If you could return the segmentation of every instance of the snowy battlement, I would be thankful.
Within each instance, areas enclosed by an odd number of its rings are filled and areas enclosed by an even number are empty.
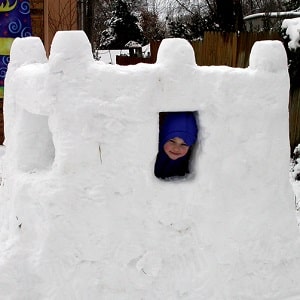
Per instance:
[[[12,46],[11,57],[5,84],[5,137],[6,152],[3,162],[3,193],[2,260],[0,296],[16,299],[22,294],[24,299],[280,299],[287,299],[291,295],[300,295],[300,287],[294,284],[294,279],[300,276],[300,248],[292,195],[288,177],[289,166],[288,113],[289,83],[285,50],[280,41],[263,41],[255,43],[251,52],[249,68],[237,69],[224,66],[196,66],[192,47],[187,41],[180,39],[166,39],[161,43],[156,65],[139,64],[134,66],[113,66],[94,61],[88,39],[82,31],[56,33],[48,61],[40,39],[34,38],[16,39]],[[155,178],[153,171],[158,145],[159,113],[168,111],[197,111],[199,130],[198,144],[194,152],[193,176],[186,180],[166,182]],[[16,289],[12,282],[27,282]]]
[[[203,122],[207,118],[214,118],[213,113],[226,123],[237,110],[242,109],[238,117],[243,121],[243,114],[248,115],[248,110],[254,113],[256,119],[258,113],[264,114],[263,106],[268,111],[270,102],[278,105],[282,114],[287,114],[288,84],[287,63],[284,49],[279,41],[267,41],[256,43],[250,57],[250,66],[248,70],[234,69],[224,67],[214,68],[197,67],[192,47],[185,40],[175,39],[164,40],[160,48],[156,64],[126,67],[110,66],[94,61],[88,39],[82,31],[57,32],[53,42],[48,62],[41,41],[37,38],[16,39],[11,51],[11,61],[6,80],[5,125],[6,144],[18,163],[17,169],[26,170],[47,167],[53,164],[55,152],[55,167],[71,170],[86,164],[94,165],[99,159],[99,147],[108,140],[102,136],[111,132],[111,138],[119,136],[126,127],[133,129],[124,138],[132,152],[142,150],[144,155],[140,163],[144,163],[148,160],[148,172],[157,148],[158,113],[162,111],[198,111],[200,119],[202,146],[206,143],[206,132],[212,129]],[[284,125],[276,124],[287,142],[287,115],[285,115]],[[266,77],[264,72],[281,73],[270,77],[268,85],[261,83]],[[239,126],[240,134],[245,134],[250,144],[251,136],[245,127]],[[141,133],[141,137],[135,131],[143,125],[148,134]],[[32,145],[37,143],[34,155],[27,156],[26,148],[32,153]],[[273,78],[280,78],[278,82],[285,85],[285,90],[277,85]],[[261,129],[255,127],[249,128],[256,136]],[[265,132],[266,143],[271,133]],[[279,143],[287,150],[288,143]],[[135,145],[133,150],[130,143],[134,140]],[[69,146],[63,147],[67,139]],[[210,115],[205,108],[209,105]],[[147,149],[140,148],[143,143]],[[23,120],[16,121],[21,115]],[[220,139],[215,143],[223,143]],[[128,139],[133,134],[135,138]],[[88,155],[83,151],[90,151]],[[131,160],[127,158],[126,164]],[[133,160],[137,157],[134,153]]]

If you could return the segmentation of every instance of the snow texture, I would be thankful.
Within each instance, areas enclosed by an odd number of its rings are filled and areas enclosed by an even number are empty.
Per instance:
[[[288,44],[288,45],[291,50],[296,50],[300,46],[299,42],[300,34],[300,17],[296,18],[288,19],[285,19],[282,24],[282,29],[285,30],[287,37],[288,35],[290,40]]]
[[[251,53],[250,66],[245,69],[232,68],[224,66],[196,66],[192,47],[187,41],[180,39],[166,39],[161,43],[156,64],[128,66],[109,65],[94,61],[87,37],[80,31],[56,33],[48,61],[40,40],[32,37],[17,40],[13,43],[5,90],[5,151],[3,162],[0,210],[1,223],[0,240],[0,299],[24,300],[59,299],[152,300],[156,299],[223,300],[251,299],[290,300],[300,298],[300,245],[292,191],[289,181],[289,140],[288,115],[289,81],[285,49],[279,41],[262,41],[255,43]],[[158,113],[164,111],[196,111],[199,125],[199,141],[193,159],[193,174],[186,179],[168,182],[157,179],[153,173],[158,146]]]

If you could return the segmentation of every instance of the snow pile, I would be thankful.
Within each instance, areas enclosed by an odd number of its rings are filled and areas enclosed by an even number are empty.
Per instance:
[[[300,46],[299,42],[300,34],[300,17],[296,18],[288,19],[285,19],[282,23],[282,29],[284,29],[286,33],[286,35],[288,35],[290,39],[290,41],[288,44],[289,48],[293,50],[296,50]]]
[[[90,45],[82,31],[56,33],[48,62],[40,42],[34,38],[17,39],[12,48],[12,58],[7,75],[5,93],[6,152],[3,161],[3,181],[1,189],[1,234],[0,299],[138,299],[297,299],[300,295],[300,286],[296,284],[300,274],[300,246],[292,193],[288,178],[289,166],[288,115],[289,82],[285,50],[279,41],[256,42],[252,50],[249,69],[235,69],[223,66],[199,67],[195,64],[193,49],[187,41],[180,39],[168,39],[163,41],[159,50],[157,63],[153,65],[140,64],[126,67],[103,64],[93,60]],[[156,178],[153,173],[158,144],[158,114],[163,111],[197,111],[200,131],[198,147],[195,152],[193,176],[181,181],[165,182]]]

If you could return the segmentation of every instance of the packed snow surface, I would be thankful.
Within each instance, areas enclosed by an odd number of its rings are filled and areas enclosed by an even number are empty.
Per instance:
[[[12,46],[10,62],[5,85],[5,151],[3,162],[1,194],[0,299],[35,300],[48,299],[163,300],[190,299],[210,300],[265,299],[275,300],[300,299],[300,252],[299,235],[294,209],[294,200],[289,179],[289,140],[288,115],[289,81],[285,49],[279,41],[262,41],[254,44],[248,69],[238,69],[222,66],[196,66],[192,47],[187,41],[180,39],[166,39],[161,43],[156,64],[128,66],[109,65],[94,61],[87,37],[80,31],[56,33],[48,60],[40,39],[32,37],[16,39]],[[152,174],[158,147],[158,115],[165,111],[196,111],[199,128],[198,144],[194,152],[192,174],[185,179],[173,181],[161,181]]]

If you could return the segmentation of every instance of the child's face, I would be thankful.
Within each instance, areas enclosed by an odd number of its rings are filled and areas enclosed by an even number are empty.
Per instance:
[[[184,140],[178,137],[176,137],[169,140],[164,144],[163,148],[165,152],[170,159],[175,160],[182,157],[186,155],[189,149],[189,147],[185,142]]]

